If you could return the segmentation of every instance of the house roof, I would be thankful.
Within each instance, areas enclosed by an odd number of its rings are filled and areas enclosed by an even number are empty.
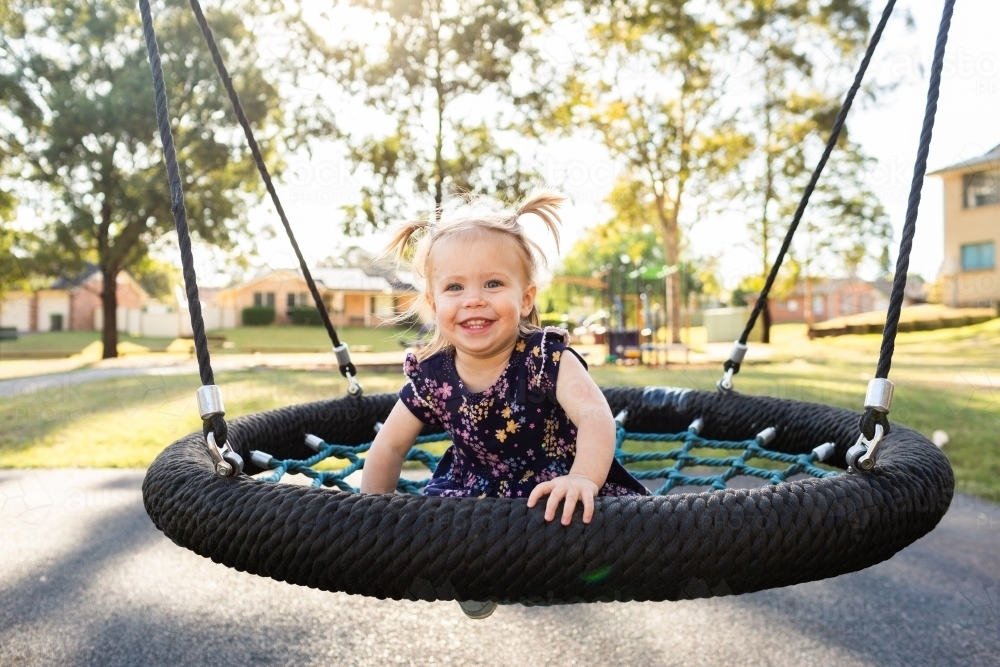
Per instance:
[[[866,281],[859,278],[838,278],[836,279],[814,279],[811,288],[812,294],[818,296],[828,296],[836,294],[853,285],[864,284],[869,286],[887,297],[891,295],[892,281],[882,278],[872,281]],[[927,298],[927,288],[925,282],[918,276],[911,274],[908,278],[904,292],[905,297],[915,301],[921,301]],[[800,281],[791,291],[788,296],[800,297],[805,295],[804,283]]]
[[[361,268],[338,267],[334,268],[317,268],[312,271],[312,275],[317,284],[326,290],[339,291],[388,292],[396,291],[386,277],[368,275]]]
[[[87,263],[82,271],[76,275],[70,276],[62,275],[51,284],[49,289],[64,289],[68,290],[79,286],[96,273],[100,272],[100,267],[91,263]]]
[[[72,291],[92,279],[96,278],[102,280],[101,270],[99,266],[91,263],[87,263],[81,272],[71,276],[62,275],[54,281],[47,289]],[[150,296],[143,287],[133,278],[129,272],[123,269],[119,271],[118,277],[119,281],[123,278],[132,285],[141,298],[146,299]]]
[[[311,274],[319,289],[326,291],[385,293],[414,292],[418,290],[411,281],[413,277],[404,273],[381,275],[370,275],[360,268],[352,267],[318,267],[311,270]],[[256,283],[273,276],[282,274],[302,280],[302,275],[298,270],[278,269],[259,276],[248,282],[228,288],[223,292],[227,293],[247,289]]]
[[[996,167],[1000,167],[1000,144],[999,144],[983,155],[960,162],[928,173],[928,175],[935,175],[982,165],[987,165]]]

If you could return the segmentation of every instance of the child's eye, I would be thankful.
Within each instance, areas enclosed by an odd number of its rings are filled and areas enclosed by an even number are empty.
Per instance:
[[[498,280],[495,279],[487,281],[486,286],[488,288],[495,288],[502,287],[503,283]]]
[[[456,283],[451,283],[453,284],[450,284],[445,287],[445,291],[459,291],[463,289],[461,285]]]

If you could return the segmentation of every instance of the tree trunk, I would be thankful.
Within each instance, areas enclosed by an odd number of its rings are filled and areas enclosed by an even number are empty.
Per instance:
[[[117,308],[117,299],[116,282],[118,269],[111,267],[102,267],[103,284],[101,297],[103,312],[103,330],[102,334],[103,350],[102,358],[116,358],[118,341],[116,312]]]
[[[762,343],[769,344],[770,342],[771,316],[769,308],[769,299],[765,299],[763,308],[761,312],[762,334]]]
[[[679,244],[676,206],[669,214],[665,209],[665,203],[663,194],[656,194],[655,199],[656,205],[661,224],[666,262],[668,267],[673,267],[674,271],[666,277],[666,287],[668,306],[668,315],[670,323],[671,343],[676,344],[681,343],[681,299],[679,261]]]
[[[804,280],[804,320],[807,325],[807,330],[811,330],[815,324],[812,303],[812,290],[811,279],[807,273]]]

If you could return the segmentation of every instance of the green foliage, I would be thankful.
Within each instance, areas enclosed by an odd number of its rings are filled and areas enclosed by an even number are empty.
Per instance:
[[[183,277],[181,272],[175,265],[146,256],[137,261],[130,270],[132,276],[152,298],[165,301],[172,297],[174,285],[183,285]]]
[[[253,306],[242,309],[242,324],[245,326],[261,326],[273,324],[275,320],[275,309],[271,306]]]
[[[540,325],[543,327],[551,326],[560,327],[566,327],[566,320],[564,320],[562,315],[554,313],[547,313],[540,316]]]
[[[626,0],[611,4],[590,1],[566,6],[569,16],[585,29],[590,38],[585,51],[577,54],[583,65],[553,73],[560,85],[535,99],[536,126],[561,132],[573,127],[587,130],[603,141],[612,158],[625,164],[627,188],[619,193],[632,199],[627,208],[642,212],[643,223],[656,225],[662,239],[664,264],[673,267],[680,263],[682,235],[681,216],[693,191],[704,193],[733,170],[745,154],[749,141],[730,110],[720,103],[724,96],[731,59],[729,27],[724,7],[701,8],[690,2],[650,3],[638,0]],[[671,306],[672,342],[680,342],[681,283],[675,272],[668,276]]]
[[[831,86],[831,81],[849,81],[866,45],[869,30],[868,3],[855,0],[818,5],[786,0],[737,6],[733,13],[742,36],[741,51],[754,63],[747,82],[760,92],[746,124],[752,129],[753,149],[741,166],[741,184],[733,195],[740,198],[746,207],[748,227],[760,258],[761,276],[766,276],[830,133],[846,90]],[[801,263],[785,272],[835,274],[853,271],[865,260],[874,260],[892,237],[888,219],[874,191],[865,183],[865,171],[871,161],[844,129],[814,193],[796,247]],[[788,276],[771,294],[778,296],[793,285],[797,276]],[[873,98],[880,91],[870,84],[865,94]]]
[[[150,73],[138,13],[131,0],[93,0],[83,3],[66,0],[11,0],[0,19],[4,23],[0,91],[0,143],[8,151],[16,168],[4,171],[43,185],[40,205],[49,208],[40,238],[62,268],[89,260],[101,266],[106,279],[114,280],[120,270],[138,267],[156,241],[174,228],[155,116]],[[168,0],[153,7],[191,233],[201,241],[225,249],[233,248],[247,229],[246,208],[263,193],[249,150],[235,124],[226,93],[218,80],[199,29],[186,2]],[[263,155],[271,162],[279,144],[293,145],[329,129],[329,112],[308,100],[296,105],[279,95],[278,81],[292,85],[300,77],[318,71],[316,37],[291,7],[286,13],[276,5],[239,0],[206,12],[251,124],[256,127]],[[265,36],[273,37],[280,29],[282,57],[262,47]],[[114,355],[115,329],[105,330],[105,347]],[[105,312],[115,312],[115,292],[105,294]],[[263,50],[270,59],[258,59]]]
[[[365,40],[369,35],[345,35],[345,42],[336,54],[342,65],[328,72],[350,96],[364,104],[377,119],[385,120],[390,129],[383,132],[358,132],[341,134],[348,148],[348,158],[361,182],[360,202],[346,207],[345,230],[358,235],[401,218],[438,210],[449,193],[482,193],[513,201],[523,196],[536,175],[524,167],[517,152],[509,148],[515,132],[505,130],[497,101],[510,98],[514,60],[527,51],[524,41],[530,16],[524,3],[513,0],[459,0],[455,2],[367,0],[350,0],[354,6],[368,10],[388,40],[374,49]],[[471,114],[469,105],[479,99]]]
[[[297,306],[291,311],[292,323],[296,325],[314,326],[318,326],[322,325],[322,320],[319,312],[317,308],[313,306]]]

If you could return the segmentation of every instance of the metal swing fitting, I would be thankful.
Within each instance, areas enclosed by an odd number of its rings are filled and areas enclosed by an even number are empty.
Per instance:
[[[214,432],[209,431],[206,437],[209,451],[215,463],[215,470],[218,475],[222,477],[236,477],[242,473],[243,467],[243,461],[241,457],[231,449],[227,443],[219,447],[216,441]]]
[[[338,363],[342,368],[346,366],[352,366],[349,349],[347,343],[342,343],[332,348]],[[363,388],[354,375],[348,371],[343,372],[348,381],[348,386],[347,390],[348,394],[354,397],[360,397],[363,393]]]
[[[257,467],[265,470],[270,468],[273,456],[265,452],[257,450],[251,450],[251,463]]]
[[[775,427],[767,427],[754,437],[760,446],[765,448],[777,437],[777,431]]]
[[[855,445],[848,450],[846,457],[847,462],[850,468],[867,472],[874,468],[876,461],[876,451],[884,435],[884,427],[876,422],[874,438],[868,440],[862,432]],[[890,412],[894,388],[893,383],[885,378],[876,378],[868,382],[864,406],[865,410],[870,409],[882,414],[886,414]]]
[[[825,462],[831,458],[835,452],[836,446],[834,442],[826,442],[814,448],[812,452],[816,459],[821,462]]]
[[[214,461],[216,473],[223,477],[235,477],[242,473],[243,467],[243,459],[225,443],[221,448],[217,444],[214,432],[210,431],[206,436],[209,452]],[[196,391],[199,413],[203,421],[216,416],[225,416],[225,410],[220,387],[216,385],[203,385]]]
[[[702,418],[699,417],[692,421],[687,430],[695,435],[699,435],[704,426],[704,422]]]
[[[731,349],[728,360],[734,364],[742,364],[748,349],[748,345],[741,343],[737,339]],[[731,366],[725,373],[723,377],[717,384],[717,388],[721,391],[727,393],[733,389],[733,384],[732,379],[735,373],[735,369]]]
[[[614,421],[619,425],[623,427],[628,417],[628,409],[622,409],[618,414],[614,416]]]
[[[199,411],[202,421],[218,415],[225,415],[225,410],[221,390],[219,386],[215,385],[203,385],[197,389],[197,399]]]
[[[322,447],[326,442],[318,436],[311,434],[305,434],[304,441],[305,446],[315,452],[319,452]]]

